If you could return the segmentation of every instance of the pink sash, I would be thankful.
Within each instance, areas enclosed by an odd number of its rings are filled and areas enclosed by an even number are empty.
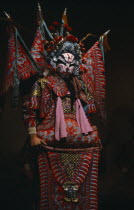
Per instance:
[[[67,134],[65,122],[63,109],[61,99],[62,98],[58,97],[56,107],[56,113],[55,130],[55,139],[59,141],[61,138],[66,137],[67,137]],[[93,131],[89,122],[86,116],[80,101],[78,98],[76,101],[76,117],[78,125],[81,130],[82,133],[87,134],[89,132]]]

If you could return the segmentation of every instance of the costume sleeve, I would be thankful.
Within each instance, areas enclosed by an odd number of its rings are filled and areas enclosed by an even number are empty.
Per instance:
[[[38,116],[40,106],[41,94],[41,88],[38,82],[38,81],[33,85],[32,90],[30,95],[25,97],[24,100],[23,106],[24,118],[25,123],[28,130],[28,134],[36,134],[37,132],[36,133],[36,128]]]

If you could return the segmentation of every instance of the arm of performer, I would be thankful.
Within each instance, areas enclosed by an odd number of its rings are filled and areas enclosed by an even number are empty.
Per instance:
[[[45,144],[37,135],[36,126],[37,120],[37,116],[39,111],[41,95],[40,87],[37,81],[33,86],[32,89],[30,96],[26,96],[24,99],[23,108],[24,115],[24,119],[27,129],[28,133],[30,136],[30,145],[32,146],[36,146],[42,144],[42,143]]]

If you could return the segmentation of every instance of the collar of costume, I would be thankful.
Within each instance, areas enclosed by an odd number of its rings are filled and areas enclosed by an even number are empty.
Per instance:
[[[66,84],[64,80],[58,76],[54,76],[50,75],[52,76],[45,77],[38,80],[38,81],[40,84],[42,89],[44,89],[46,85],[47,86],[51,89],[49,90],[53,90],[56,95],[60,97],[62,97],[66,95],[67,95],[68,89]]]

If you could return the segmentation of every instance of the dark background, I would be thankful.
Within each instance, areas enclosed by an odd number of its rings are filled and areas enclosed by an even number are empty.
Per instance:
[[[134,56],[134,47],[133,43],[134,37],[134,6],[132,2],[94,0],[94,1],[83,0],[53,1],[52,0],[46,1],[40,1],[43,8],[45,19],[49,26],[54,21],[60,21],[61,15],[66,6],[68,9],[68,18],[70,25],[73,29],[73,34],[80,39],[88,33],[92,33],[98,36],[102,34],[109,29],[111,30],[108,37],[109,43],[111,50],[106,57],[106,75],[107,83],[106,87],[107,93],[106,101],[107,121],[105,131],[105,136],[102,140],[103,144],[103,149],[100,168],[101,169],[100,184],[100,190],[99,197],[100,205],[99,209],[108,210],[134,210],[133,202],[134,198],[134,111],[134,70],[133,66]],[[0,128],[0,140],[1,144],[0,151],[0,185],[1,196],[0,209],[31,210],[31,182],[27,177],[23,169],[23,165],[21,162],[21,152],[26,139],[26,131],[23,122],[23,117],[20,104],[17,110],[13,111],[10,107],[10,97],[11,93],[10,91],[1,99]],[[0,2],[0,16],[4,17],[3,10],[9,12],[15,21],[23,27],[18,28],[22,36],[28,47],[30,47],[33,40],[37,25],[36,22],[37,0],[26,0],[20,1],[10,0],[6,0]],[[7,35],[4,24],[0,22],[0,60],[1,70],[0,75],[2,76],[5,69],[7,46]],[[86,43],[89,48],[95,41],[95,39],[90,37]]]

